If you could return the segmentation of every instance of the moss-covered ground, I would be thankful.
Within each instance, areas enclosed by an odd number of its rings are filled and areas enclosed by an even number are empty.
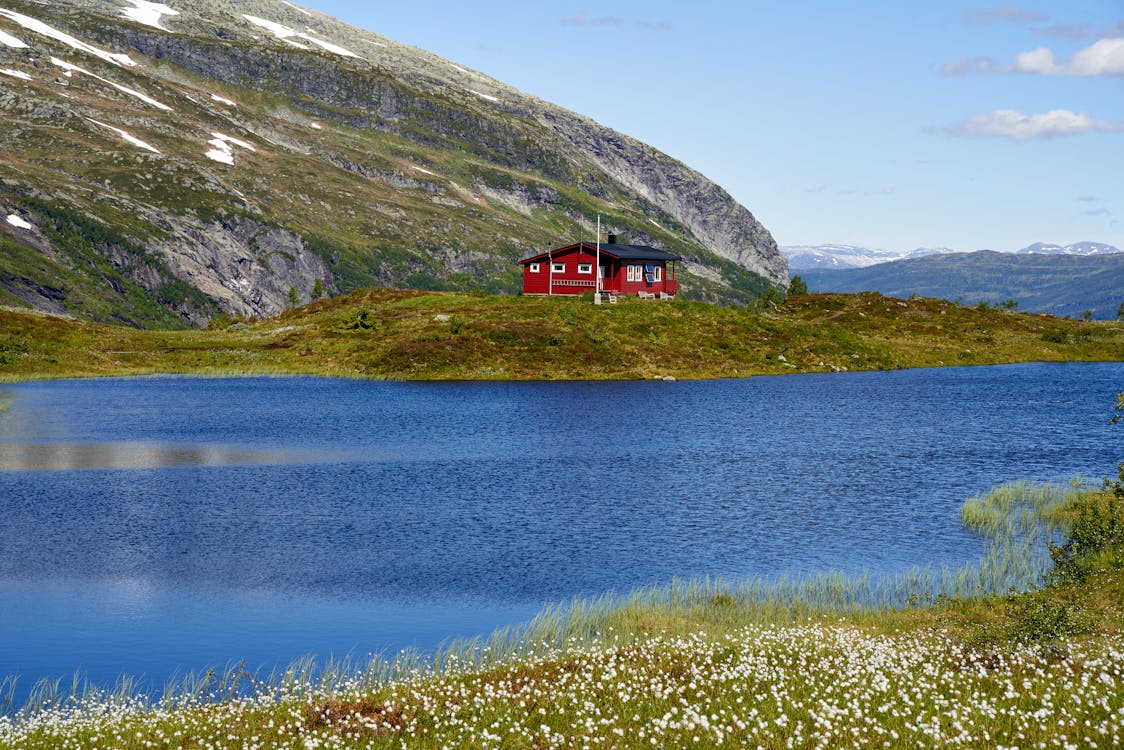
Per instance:
[[[331,299],[323,299],[261,321],[216,321],[211,330],[144,331],[0,308],[0,380],[169,373],[219,375],[288,373],[392,379],[485,379],[489,380],[711,378],[806,372],[853,371],[1043,361],[1124,361],[1124,323],[1064,319],[926,299],[893,300],[874,293],[794,296],[765,312],[685,301],[663,302],[622,299],[618,304],[595,306],[584,299],[520,297],[370,289]]]

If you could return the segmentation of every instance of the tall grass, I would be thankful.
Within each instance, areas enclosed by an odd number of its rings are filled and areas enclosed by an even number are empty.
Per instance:
[[[530,623],[498,629],[486,638],[457,640],[443,644],[429,655],[407,650],[390,657],[380,654],[359,663],[349,657],[320,664],[310,655],[264,677],[248,671],[243,663],[173,678],[158,692],[143,690],[136,681],[124,677],[109,691],[76,677],[67,687],[59,680],[38,681],[22,709],[15,710],[16,681],[11,678],[0,681],[0,714],[27,721],[44,710],[105,711],[124,706],[178,709],[242,699],[281,700],[333,695],[458,673],[478,672],[519,661],[562,654],[603,642],[617,642],[663,624],[668,629],[702,623],[719,631],[752,625],[776,625],[840,616],[876,619],[887,611],[924,607],[943,600],[964,600],[1029,589],[1041,583],[1051,568],[1048,546],[1066,527],[1066,514],[1086,493],[1079,478],[1066,485],[1021,482],[1003,485],[965,502],[959,514],[965,526],[982,536],[985,551],[978,561],[957,567],[919,567],[894,575],[823,573],[797,578],[784,577],[731,580],[716,578],[675,580],[665,585],[644,587],[623,595],[610,593],[546,607]]]

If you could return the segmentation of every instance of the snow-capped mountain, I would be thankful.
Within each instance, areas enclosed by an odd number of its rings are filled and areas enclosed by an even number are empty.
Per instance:
[[[1113,254],[1123,252],[1119,249],[1106,243],[1084,241],[1064,246],[1050,243],[1036,243],[1015,251],[1016,254],[1078,255],[1094,255]]]
[[[936,254],[956,252],[946,248],[918,248],[911,251],[901,252],[878,250],[848,245],[828,244],[815,246],[781,246],[780,251],[788,260],[791,271],[814,269],[833,269],[862,268],[881,263]]]
[[[962,252],[947,248],[919,248],[904,252],[868,249],[864,247],[834,244],[813,246],[781,246],[780,251],[788,260],[791,271],[816,269],[833,270],[864,268],[881,263]],[[1016,254],[1075,255],[1100,255],[1120,253],[1124,251],[1106,243],[1084,241],[1064,246],[1040,242],[1012,252]]]

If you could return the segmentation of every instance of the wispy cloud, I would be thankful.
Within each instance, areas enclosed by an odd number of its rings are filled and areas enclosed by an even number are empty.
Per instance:
[[[802,192],[805,193],[821,193],[827,191],[827,186],[822,184],[805,188]]]
[[[1098,197],[1092,195],[1084,194],[1077,197],[1077,201],[1089,203],[1100,201]]]
[[[595,18],[588,17],[586,11],[582,10],[571,16],[560,20],[563,25],[583,27],[599,27],[610,26],[619,27],[625,22],[617,16],[607,16]]]
[[[948,76],[979,74],[1031,74],[1088,77],[1097,76],[1124,76],[1124,38],[1104,38],[1087,47],[1080,50],[1063,62],[1058,62],[1053,51],[1046,46],[1018,54],[1012,65],[1002,65],[992,58],[987,57],[969,58],[963,57],[942,66],[941,73]]]
[[[974,58],[962,57],[942,66],[941,74],[945,76],[960,76],[964,75],[998,73],[1004,72],[1004,67],[996,59],[988,57],[978,57]]]
[[[968,11],[964,13],[964,20],[968,23],[974,25],[988,25],[998,23],[1033,23],[1046,20],[1048,16],[1038,13],[1029,11],[1013,6],[1006,6],[989,9]]]
[[[1082,212],[1082,215],[1093,217],[1100,216],[1113,216],[1112,212],[1109,209],[1102,207],[1088,210]]]
[[[621,27],[630,23],[644,30],[660,32],[670,32],[674,30],[674,26],[669,22],[645,19],[629,22],[617,16],[590,17],[584,9],[571,16],[562,19],[560,24],[567,26],[593,28],[600,27]]]
[[[1084,41],[1097,38],[1097,35],[1091,23],[1083,24],[1055,24],[1033,30],[1037,34],[1048,37],[1058,38],[1075,41]]]
[[[1096,118],[1084,112],[1079,113],[1060,109],[1041,114],[1027,115],[1014,110],[997,110],[987,114],[973,116],[945,128],[947,134],[959,137],[974,138],[1002,138],[1021,143],[1036,140],[1093,133],[1124,133],[1124,121],[1113,121]]]

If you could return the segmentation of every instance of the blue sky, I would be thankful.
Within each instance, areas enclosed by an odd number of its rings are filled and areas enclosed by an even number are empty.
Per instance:
[[[372,3],[355,0],[305,0],[303,4],[404,43],[414,45],[599,121],[677,157],[721,185],[755,214],[782,244],[847,243],[889,250],[935,247],[1011,250],[1036,242],[1106,241],[1124,249],[1124,1],[1112,0],[1039,3],[765,2],[571,1],[461,3],[445,2]]]

